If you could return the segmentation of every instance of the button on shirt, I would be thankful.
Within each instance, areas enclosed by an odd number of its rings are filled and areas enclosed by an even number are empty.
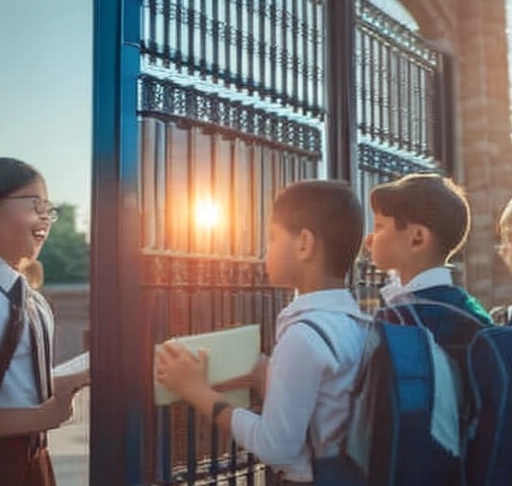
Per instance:
[[[30,333],[27,317],[25,312],[25,320],[20,340],[0,388],[0,408],[24,408],[37,406],[40,402],[36,380],[33,366]],[[16,280],[21,275],[0,258],[0,285],[5,292],[9,292]],[[7,296],[0,292],[0,336],[3,336],[10,317],[9,301]],[[53,320],[49,311],[49,307],[42,304],[43,297],[35,292],[38,307],[49,318],[45,320],[49,328],[49,336],[53,336]],[[24,285],[28,285],[23,276]]]
[[[370,318],[361,312],[356,302],[348,290],[337,289],[314,292],[299,296],[278,315],[276,326],[276,344],[269,365],[266,396],[261,416],[239,407],[234,410],[232,416],[232,434],[239,445],[254,453],[265,463],[282,472],[289,481],[312,481],[311,455],[306,438],[308,426],[316,457],[325,457],[337,454],[342,440],[346,434],[350,396],[362,354]],[[335,347],[336,358],[318,333],[305,324],[300,324],[301,319],[312,320],[323,328]]]

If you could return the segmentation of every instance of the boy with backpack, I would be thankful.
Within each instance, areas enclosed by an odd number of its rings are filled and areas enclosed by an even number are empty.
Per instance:
[[[363,314],[349,291],[345,288],[345,276],[352,266],[362,242],[362,211],[358,200],[344,181],[315,181],[292,183],[280,193],[274,203],[271,216],[269,245],[266,260],[270,285],[297,289],[298,295],[278,316],[276,324],[276,343],[268,367],[268,376],[261,415],[231,405],[205,382],[205,353],[195,356],[179,345],[168,341],[156,358],[156,379],[174,391],[222,429],[233,436],[237,443],[269,465],[285,485],[352,486],[362,484],[359,472],[348,460],[344,461],[341,446],[347,433],[352,390],[361,359],[368,330],[368,317]]]
[[[470,209],[462,188],[458,186],[450,179],[434,174],[411,174],[393,182],[376,186],[371,193],[371,205],[374,216],[374,232],[368,235],[366,239],[367,248],[371,251],[374,264],[381,270],[395,270],[400,278],[401,285],[383,289],[383,298],[390,301],[404,293],[411,293],[419,299],[426,299],[455,306],[468,313],[484,325],[491,325],[492,321],[480,303],[463,289],[454,285],[450,269],[445,266],[454,255],[465,245],[470,227]]]
[[[434,174],[412,174],[393,182],[375,187],[371,194],[371,205],[374,215],[374,232],[367,236],[366,242],[376,266],[383,270],[395,270],[401,282],[383,289],[382,293],[387,306],[377,313],[377,319],[393,324],[421,325],[429,330],[437,342],[456,363],[456,374],[460,379],[460,406],[462,455],[461,462],[446,479],[446,484],[483,484],[471,481],[475,474],[468,472],[471,467],[463,451],[468,447],[476,450],[477,443],[469,439],[474,433],[475,422],[479,406],[476,391],[477,383],[474,378],[474,367],[479,368],[478,360],[472,361],[471,344],[481,332],[492,326],[492,320],[479,302],[464,290],[454,285],[450,270],[445,266],[453,255],[461,249],[466,241],[470,225],[470,212],[468,203],[462,189],[447,178]]]

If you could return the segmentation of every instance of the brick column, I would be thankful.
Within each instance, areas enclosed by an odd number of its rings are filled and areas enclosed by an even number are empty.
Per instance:
[[[510,131],[509,85],[505,28],[505,11],[504,0],[458,0],[457,70],[460,141],[459,151],[463,180],[468,192],[473,214],[473,226],[466,252],[466,281],[468,289],[483,301],[487,307],[506,301],[512,303],[512,276],[508,276],[493,248],[496,218],[502,205],[512,194],[512,155]]]

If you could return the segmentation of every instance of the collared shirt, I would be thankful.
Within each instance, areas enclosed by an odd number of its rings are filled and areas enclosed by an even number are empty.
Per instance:
[[[309,293],[297,297],[278,316],[276,326],[276,344],[269,365],[266,396],[261,416],[240,408],[234,409],[232,417],[232,434],[239,445],[254,453],[265,463],[284,472],[286,479],[293,481],[312,481],[311,455],[307,442],[308,427],[316,456],[325,457],[339,453],[339,445],[346,434],[351,391],[361,358],[370,318],[361,312],[356,302],[348,290],[336,289]],[[335,347],[336,358],[319,334],[308,326],[300,323],[301,319],[311,320],[323,328]]]
[[[26,321],[27,317],[25,311],[25,324],[17,347],[0,389],[0,408],[24,408],[37,406],[39,402],[38,391],[33,367],[30,331]],[[7,264],[4,260],[0,258],[0,285],[5,292],[9,292],[20,274]],[[0,340],[3,336],[10,316],[9,299],[0,291]],[[42,302],[43,297],[35,293],[36,304],[47,317],[45,324],[49,326],[50,344],[53,336],[53,320],[47,308]],[[24,284],[29,286],[23,276]]]
[[[445,285],[448,286],[453,286],[453,281],[451,271],[448,267],[435,267],[419,273],[405,285],[402,286],[399,279],[395,279],[389,284],[385,286],[381,289],[381,294],[387,304],[391,304],[398,298],[418,291],[427,289],[432,287]]]

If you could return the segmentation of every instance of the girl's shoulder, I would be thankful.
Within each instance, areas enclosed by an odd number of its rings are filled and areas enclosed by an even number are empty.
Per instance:
[[[32,289],[30,290],[31,294],[38,306],[42,308],[49,316],[53,317],[54,314],[52,305],[51,304],[43,295],[43,294],[36,290]]]

